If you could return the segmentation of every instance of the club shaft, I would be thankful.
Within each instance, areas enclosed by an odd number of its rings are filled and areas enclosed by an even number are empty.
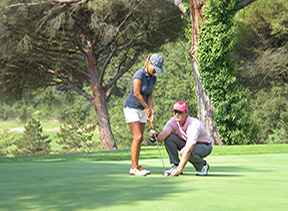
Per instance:
[[[155,134],[155,138],[158,148],[161,159],[164,171],[164,173],[166,169],[165,168],[165,167],[162,155],[160,149],[157,137],[156,136]]]
[[[159,145],[158,140],[156,134],[154,136],[156,141],[159,152],[161,159],[164,171],[165,174],[165,169],[166,171],[165,167],[162,155]],[[154,130],[155,131],[152,120],[151,119],[150,117],[149,120],[149,121],[151,125],[153,131]]]

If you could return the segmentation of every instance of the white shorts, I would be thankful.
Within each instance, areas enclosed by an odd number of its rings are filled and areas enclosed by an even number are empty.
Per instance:
[[[126,108],[122,109],[124,110],[124,113],[127,125],[129,123],[135,122],[146,123],[147,123],[147,115],[144,110],[135,109],[126,107]]]

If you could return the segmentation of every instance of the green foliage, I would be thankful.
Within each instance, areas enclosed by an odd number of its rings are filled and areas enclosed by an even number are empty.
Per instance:
[[[183,36],[184,25],[179,9],[169,2],[154,0],[137,1],[131,0],[118,0],[102,1],[93,0],[80,3],[78,2],[62,3],[49,1],[31,6],[27,5],[10,7],[1,11],[0,23],[0,96],[7,98],[18,97],[25,89],[44,89],[51,86],[64,86],[85,97],[89,102],[106,107],[105,95],[110,89],[132,66],[144,49],[155,50],[165,43]],[[103,107],[103,121],[99,121],[100,132],[104,126],[108,137],[107,142],[114,142],[109,125],[108,115]],[[93,94],[85,92],[86,86],[91,86]],[[99,95],[103,100],[96,99]]]
[[[262,48],[281,46],[283,42],[287,42],[288,28],[287,24],[288,14],[288,2],[285,0],[275,0],[271,1],[263,0],[258,0],[243,10],[239,13],[237,18],[239,22],[239,26],[241,30],[240,33],[246,33],[252,37],[243,36],[241,37],[239,36],[240,41],[245,43],[245,40],[254,46]],[[250,41],[254,40],[254,44]]]
[[[288,70],[287,66],[288,56],[288,28],[287,24],[288,10],[288,2],[285,0],[268,1],[264,0],[257,0],[250,6],[240,11],[240,13],[236,16],[237,23],[236,28],[234,53],[239,69],[237,75],[239,82],[245,86],[249,87],[252,91],[261,89],[271,85],[273,81],[277,82],[281,81],[287,83],[288,81],[287,76]]]
[[[248,7],[240,11],[236,17],[236,33],[234,39],[235,43],[234,52],[234,57],[239,68],[236,72],[239,83],[248,88],[252,91],[249,96],[249,105],[246,110],[258,124],[260,128],[257,137],[257,143],[285,143],[287,139],[287,95],[288,53],[287,19],[288,13],[288,2],[285,0],[268,1],[264,0],[257,0]]]
[[[57,133],[58,141],[55,142],[60,145],[61,145],[61,148],[60,153],[69,153],[86,152],[90,152],[96,149],[100,149],[101,143],[102,142],[93,140],[93,138],[94,132],[96,128],[96,124],[89,124],[89,122],[85,120],[85,113],[81,112],[80,112],[75,109],[74,111],[70,112],[68,116],[64,125],[65,126],[60,126],[60,131],[61,132]]]
[[[234,73],[235,67],[234,62],[231,57],[233,46],[232,36],[234,32],[234,27],[233,17],[237,4],[240,1],[211,0],[205,9],[205,25],[201,28],[201,32],[199,34],[199,42],[198,57],[200,65],[200,69],[201,81],[211,100],[215,108],[215,120],[222,139],[227,144],[245,144],[254,142],[257,130],[252,120],[244,110],[247,104],[247,90],[241,87],[237,86],[236,77]]]
[[[254,96],[250,101],[250,106],[251,113],[254,119],[259,122],[260,128],[260,132],[258,135],[258,143],[287,143],[288,137],[288,128],[287,124],[288,120],[288,104],[287,100],[288,96],[288,84],[284,85],[275,85],[270,89],[264,89],[260,91],[256,94]]]
[[[188,52],[187,51],[188,42],[185,40],[178,40],[178,43],[171,43],[166,45],[162,50],[164,59],[164,73],[156,75],[157,77],[157,83],[154,90],[153,97],[155,116],[155,126],[158,126],[160,131],[162,130],[165,125],[167,121],[173,117],[172,112],[172,107],[175,102],[180,101],[185,101],[189,107],[189,115],[192,116],[197,117],[198,112],[197,99],[195,95],[194,82],[193,74],[191,70],[191,65],[187,57]]]
[[[10,153],[9,147],[11,147],[13,142],[14,136],[10,136],[10,135],[7,129],[5,130],[0,130],[0,157],[5,157],[9,155]]]
[[[269,144],[286,144],[288,143],[288,139],[287,130],[286,130],[283,128],[279,129],[277,129],[273,130],[273,134],[269,135],[268,140],[264,142],[266,143]]]
[[[64,122],[72,107],[76,105],[81,105],[78,111],[84,112],[87,118],[91,118],[95,119],[95,110],[93,105],[82,96],[78,94],[71,90],[66,89],[61,86],[56,87],[51,87],[41,92],[31,90],[24,93],[21,98],[17,99],[12,102],[1,101],[0,119],[7,121],[14,120],[26,123],[27,119],[32,119],[32,115],[35,110],[41,111],[41,119],[43,120],[50,121],[57,120],[61,122]],[[85,88],[86,91],[89,92],[89,88]]]
[[[5,97],[9,93],[9,98],[15,95],[19,95],[23,90],[47,87],[61,84],[71,88],[72,83],[76,88],[82,89],[84,84],[90,83],[90,74],[87,60],[90,54],[84,52],[92,51],[95,56],[95,77],[105,73],[105,61],[109,67],[110,63],[108,59],[112,55],[119,65],[116,71],[112,71],[108,73],[110,80],[104,82],[104,86],[117,80],[134,63],[133,59],[139,55],[138,49],[155,49],[167,42],[181,37],[184,29],[184,24],[181,20],[181,12],[172,4],[164,1],[152,0],[144,1],[131,16],[127,14],[140,2],[131,0],[127,1],[112,0],[108,1],[100,1],[92,0],[87,4],[65,4],[55,3],[39,4],[32,6],[17,6],[5,9],[1,12],[0,39],[0,62],[1,72],[0,83],[6,84],[0,92]],[[90,46],[95,41],[94,47]],[[116,52],[112,52],[115,48]]]
[[[39,119],[39,115],[36,111],[31,120],[25,126],[24,135],[19,139],[15,141],[15,143],[16,149],[12,150],[12,154],[15,156],[38,155],[41,154],[49,154],[51,151],[51,145],[50,147],[51,140],[49,139],[49,135],[42,135],[43,130]]]

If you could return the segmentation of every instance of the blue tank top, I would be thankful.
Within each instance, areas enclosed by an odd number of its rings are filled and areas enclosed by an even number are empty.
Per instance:
[[[150,94],[151,94],[153,90],[153,86],[157,83],[156,82],[157,79],[155,75],[150,76],[145,70],[144,68],[137,70],[132,79],[130,92],[126,100],[124,107],[126,108],[126,107],[143,110],[144,108],[135,97],[134,94],[134,87],[133,83],[134,79],[139,79],[142,81],[140,93],[142,96],[145,102],[147,103],[147,99]]]

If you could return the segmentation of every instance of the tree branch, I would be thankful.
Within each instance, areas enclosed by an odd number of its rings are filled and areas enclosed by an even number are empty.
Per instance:
[[[171,3],[178,7],[182,13],[186,16],[186,20],[187,19],[189,18],[189,14],[187,14],[187,11],[182,1],[183,0],[164,0]]]
[[[76,86],[68,79],[59,74],[58,72],[50,69],[48,69],[48,72],[53,75],[57,77],[59,79],[65,84],[73,90],[84,97],[91,103],[93,104],[94,99],[95,98],[80,88]]]
[[[110,54],[103,67],[99,78],[99,84],[102,84],[105,72],[106,69],[113,56],[114,56],[117,50],[118,46],[117,35],[118,37],[119,32],[124,25],[125,25],[127,21],[132,15],[137,8],[142,4],[144,0],[141,0],[126,16],[125,18],[118,27],[114,38],[115,48],[113,50]]]
[[[41,47],[43,46],[38,46],[34,44],[33,45],[34,47],[37,51],[42,52],[50,57],[54,57],[61,58],[67,60],[76,60],[81,62],[85,62],[84,60],[76,56],[77,57],[63,56],[62,57],[61,53],[74,54],[74,53],[70,51],[66,52],[65,50],[61,51],[62,50],[55,50],[47,48]],[[56,54],[47,53],[50,52],[54,53]],[[58,54],[59,53],[61,54]]]
[[[138,52],[136,52],[131,60],[125,68],[120,72],[111,80],[109,82],[105,87],[105,89],[106,91],[110,89],[124,73],[125,73],[131,68],[138,58],[140,54],[145,48],[147,45],[147,43],[144,43],[141,47],[141,48],[136,51]]]
[[[164,0],[171,3],[178,7],[181,12],[186,15],[186,18],[188,18],[188,15],[186,14],[187,12],[183,3],[182,0]],[[257,0],[242,0],[239,4],[236,10],[237,11],[241,10],[242,9],[255,1]]]
[[[40,54],[44,56],[51,61],[56,62],[57,62],[61,63],[70,68],[73,69],[89,79],[91,78],[90,74],[87,73],[83,71],[71,64],[63,60],[58,59],[54,58],[47,54],[43,52],[36,49],[31,50],[36,53]]]
[[[257,0],[242,0],[244,1],[240,2],[236,10],[237,11],[241,10],[242,9],[255,1]]]
[[[37,47],[42,49],[46,51],[54,52],[58,53],[57,52],[70,54],[83,55],[79,53],[73,48],[71,48],[67,46],[63,46],[63,43],[62,45],[58,42],[56,42],[52,40],[47,39],[38,37],[31,35],[27,35],[30,37],[31,37],[35,40],[41,41],[44,42],[55,45],[62,48],[61,50],[58,49],[46,48],[36,45],[38,44],[33,44]],[[47,46],[49,45],[44,45]]]
[[[12,4],[2,8],[0,8],[0,11],[3,10],[10,8],[25,6],[35,6],[43,4],[61,3],[73,3],[84,4],[89,2],[89,0],[45,0],[47,1],[41,0],[43,1],[36,2],[32,2],[28,3],[24,2],[25,3],[20,3]]]

